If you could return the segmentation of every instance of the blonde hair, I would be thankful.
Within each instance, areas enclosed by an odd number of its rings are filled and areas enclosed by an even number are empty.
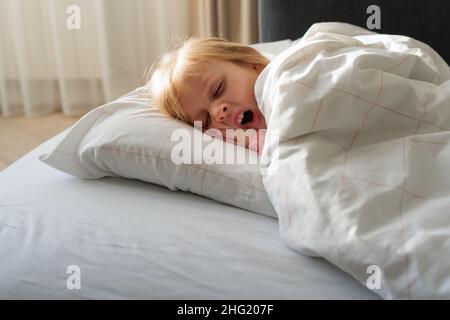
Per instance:
[[[231,62],[237,64],[257,64],[265,66],[270,62],[265,57],[256,50],[248,46],[239,43],[228,41],[224,39],[212,37],[206,38],[191,38],[183,43],[181,47],[162,56],[160,60],[156,64],[149,83],[152,99],[161,112],[171,117],[187,122],[189,122],[181,107],[181,103],[179,99],[179,93],[185,89],[185,81],[188,76],[195,76],[201,73],[203,64],[216,60]]]

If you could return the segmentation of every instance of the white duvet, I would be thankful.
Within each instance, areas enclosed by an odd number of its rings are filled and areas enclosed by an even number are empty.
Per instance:
[[[281,238],[292,248],[304,254],[323,257],[350,274],[382,297],[392,299],[450,298],[450,69],[443,59],[429,46],[405,36],[376,34],[352,25],[337,23],[320,23],[312,26],[303,38],[275,58],[258,78],[255,89],[257,100],[268,122],[269,135],[276,132],[280,139],[267,139],[262,154],[265,186],[279,217]]]

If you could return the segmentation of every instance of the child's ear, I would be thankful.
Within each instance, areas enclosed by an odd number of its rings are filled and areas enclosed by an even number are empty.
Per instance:
[[[254,64],[253,63],[252,68],[259,73],[264,69],[264,65],[260,64]]]

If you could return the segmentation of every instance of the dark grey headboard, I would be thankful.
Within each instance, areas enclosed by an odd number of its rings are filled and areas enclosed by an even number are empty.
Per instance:
[[[274,41],[284,39],[296,39],[302,36],[311,25],[316,22],[333,21],[345,22],[367,28],[366,21],[372,15],[366,11],[370,5],[377,5],[381,10],[381,29],[371,30],[380,33],[406,35],[417,39],[426,43],[435,49],[446,61],[450,64],[450,0],[319,0],[259,0],[259,20],[260,42]]]

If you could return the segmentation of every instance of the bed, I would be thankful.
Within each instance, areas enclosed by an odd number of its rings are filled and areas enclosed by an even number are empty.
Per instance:
[[[44,143],[0,173],[0,298],[5,299],[379,299],[376,295],[350,276],[322,259],[303,256],[288,248],[280,239],[277,220],[191,194],[173,191],[140,181],[117,178],[107,178],[96,180],[83,180],[53,169],[39,161],[38,156],[54,147],[70,129],[67,129]],[[337,1],[322,1],[319,6],[317,1],[281,1],[260,0],[261,41],[272,41],[289,38],[299,38],[312,22],[352,17],[350,22],[362,25],[361,16],[367,17],[360,9],[335,10]],[[435,0],[440,6],[442,14],[434,16],[434,23],[410,25],[412,35],[423,29],[429,41],[445,58],[449,58],[449,41],[436,41],[438,37],[449,40],[446,34],[432,32],[443,21],[448,2]],[[70,286],[75,269],[79,277],[78,286]],[[405,31],[387,23],[385,32]],[[345,1],[350,6],[364,6],[365,1]],[[288,19],[286,12],[303,14],[302,18]],[[425,5],[418,1],[408,1],[412,8]],[[371,1],[381,3],[382,7],[389,4],[385,1]],[[391,16],[388,9],[383,9],[387,17]],[[403,17],[412,18],[406,12]],[[394,10],[403,10],[401,5]]]
[[[183,192],[174,192],[158,186],[134,180],[111,178],[96,180],[83,180],[50,168],[38,160],[38,156],[55,145],[67,133],[66,129],[28,154],[0,173],[0,258],[0,298],[5,299],[375,299],[375,295],[355,280],[323,260],[301,256],[288,248],[279,238],[277,220]],[[71,274],[70,266],[77,266],[81,272],[80,289],[69,289],[66,283]]]

